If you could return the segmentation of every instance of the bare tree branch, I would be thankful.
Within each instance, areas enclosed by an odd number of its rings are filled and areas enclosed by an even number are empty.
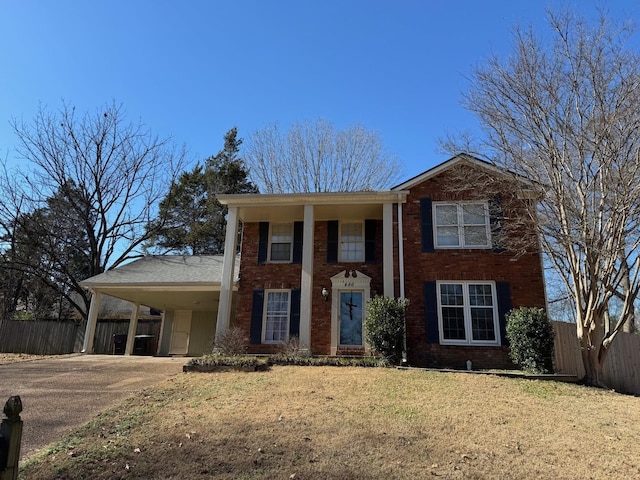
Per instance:
[[[108,104],[92,113],[78,115],[74,107],[64,104],[60,111],[52,112],[41,107],[32,122],[13,120],[12,126],[19,140],[17,151],[24,163],[12,170],[5,166],[1,179],[0,218],[3,226],[21,224],[29,213],[50,207],[51,198],[60,197],[87,242],[86,258],[89,265],[87,276],[92,276],[118,265],[135,255],[138,248],[153,232],[145,228],[157,217],[157,204],[183,166],[184,151],[175,149],[168,139],[160,139],[154,135],[141,123],[128,123],[121,105]],[[64,259],[59,258],[63,251],[53,245],[64,241],[56,231],[47,231],[46,236],[52,242],[40,242],[40,247],[46,250],[53,264],[42,272],[30,271],[41,276],[43,282],[57,286],[69,300],[71,291],[81,295],[84,305],[77,305],[84,315],[88,309],[89,296],[78,284],[82,279],[65,269]],[[26,239],[36,244],[36,238]]]
[[[245,159],[250,171],[250,177],[262,193],[322,192],[378,190],[389,187],[400,178],[402,171],[396,158],[385,151],[382,141],[377,133],[371,132],[359,125],[353,126],[345,130],[336,131],[331,123],[320,119],[314,122],[297,123],[283,133],[275,123],[252,134],[246,143]]]
[[[534,221],[548,260],[565,280],[575,306],[577,333],[581,343],[587,383],[603,385],[602,365],[622,325],[633,313],[640,286],[638,275],[640,247],[640,71],[640,55],[626,47],[633,30],[627,25],[615,26],[604,17],[594,27],[568,14],[550,15],[548,20],[555,34],[553,44],[547,45],[530,30],[516,29],[514,52],[505,61],[493,56],[473,72],[470,89],[464,96],[464,105],[480,119],[485,134],[476,147],[497,165],[538,182],[541,193],[538,203],[525,210],[524,222]],[[620,299],[622,314],[614,328],[605,333],[604,325],[614,296]],[[516,229],[524,223],[511,219]]]

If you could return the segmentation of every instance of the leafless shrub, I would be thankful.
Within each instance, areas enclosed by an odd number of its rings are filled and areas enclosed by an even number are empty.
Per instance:
[[[298,336],[292,336],[278,346],[278,355],[289,359],[301,357],[303,354],[299,340]]]
[[[248,342],[249,344],[249,339],[244,330],[238,327],[231,327],[217,334],[213,340],[212,338],[212,351],[228,356],[233,356],[242,355],[246,353]]]

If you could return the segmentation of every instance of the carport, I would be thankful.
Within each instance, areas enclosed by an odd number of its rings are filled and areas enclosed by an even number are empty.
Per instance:
[[[124,354],[130,355],[133,351],[140,304],[162,311],[162,320],[156,355],[200,355],[208,350],[209,341],[215,334],[216,323],[223,268],[223,256],[205,255],[194,256],[180,255],[164,255],[160,256],[147,256],[82,281],[81,285],[92,292],[92,296],[82,353],[93,353],[94,338],[100,304],[105,294],[131,303],[131,315]],[[235,293],[237,289],[237,268],[234,274],[232,310],[235,307]]]

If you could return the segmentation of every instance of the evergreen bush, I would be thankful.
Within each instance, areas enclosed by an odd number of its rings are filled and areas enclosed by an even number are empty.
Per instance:
[[[368,301],[367,308],[367,314],[364,322],[365,334],[367,340],[371,347],[381,355],[392,365],[398,365],[402,359],[402,353],[404,348],[405,320],[404,316],[405,310],[409,303],[408,299],[395,299],[391,297],[376,296]]]
[[[543,309],[537,308],[521,307],[510,312],[507,316],[506,332],[510,347],[510,357],[523,370],[530,373],[553,373],[554,334],[552,325]]]

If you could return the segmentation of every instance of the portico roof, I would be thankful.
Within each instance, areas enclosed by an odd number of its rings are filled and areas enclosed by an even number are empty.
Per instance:
[[[327,220],[341,218],[356,217],[360,218],[364,217],[373,219],[382,218],[382,206],[387,203],[405,203],[408,191],[366,191],[364,192],[323,192],[276,194],[222,194],[215,196],[221,204],[238,208],[238,214],[240,219],[246,222],[263,221],[283,221],[302,220],[304,216],[304,205],[314,205],[314,219],[319,220]]]

